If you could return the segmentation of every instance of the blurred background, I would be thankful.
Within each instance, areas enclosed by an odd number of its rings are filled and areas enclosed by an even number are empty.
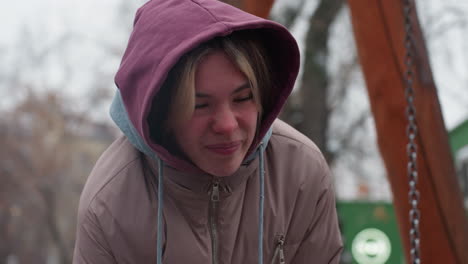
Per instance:
[[[107,112],[115,88],[113,79],[131,31],[134,14],[144,0],[40,0],[2,2],[0,11],[0,264],[35,263],[71,263],[74,243],[77,207],[81,190],[97,158],[119,134]],[[292,95],[282,114],[282,118],[314,140],[322,150],[333,170],[341,222],[353,223],[352,214],[371,215],[365,219],[385,219],[386,225],[381,228],[387,235],[397,260],[371,263],[400,263],[402,259],[395,219],[391,204],[392,198],[385,171],[377,149],[375,131],[364,82],[357,56],[348,9],[345,1],[335,0],[335,7],[325,13],[316,8],[325,0],[276,0],[270,18],[289,28],[299,42],[303,57],[302,71]],[[427,42],[433,73],[438,89],[447,131],[452,135],[451,141],[461,175],[460,188],[467,193],[468,153],[465,141],[468,137],[468,128],[468,2],[451,0],[418,0],[417,5],[420,22]],[[319,67],[311,67],[304,50],[321,53]],[[360,228],[349,226],[343,234],[347,243],[353,240]],[[347,250],[343,256],[343,263],[362,263]],[[318,21],[323,24],[319,27],[310,27]]]

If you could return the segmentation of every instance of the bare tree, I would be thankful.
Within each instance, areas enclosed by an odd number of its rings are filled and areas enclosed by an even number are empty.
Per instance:
[[[0,62],[0,73],[6,77],[0,79],[0,91],[6,103],[0,107],[0,179],[0,225],[0,263],[6,263],[8,257],[14,257],[21,263],[44,263],[51,257],[56,259],[61,263],[71,263],[76,225],[76,212],[80,193],[85,180],[98,156],[115,136],[109,125],[96,123],[90,116],[95,111],[94,107],[108,99],[110,95],[107,91],[113,89],[101,79],[112,79],[99,69],[99,64],[95,64],[94,76],[89,77],[92,92],[85,98],[75,99],[61,91],[70,86],[69,82],[81,69],[72,67],[71,59],[67,51],[67,46],[76,44],[68,41],[76,36],[70,32],[46,44],[39,42],[40,36],[26,29],[18,41],[23,52],[0,53],[3,57],[11,53],[9,60]],[[60,65],[62,77],[59,81],[50,79],[51,60]],[[87,107],[76,109],[77,102]]]
[[[331,153],[327,147],[327,134],[328,122],[331,110],[328,101],[329,75],[327,71],[328,49],[329,32],[331,26],[344,4],[343,0],[321,0],[313,13],[310,17],[308,23],[308,28],[304,45],[303,68],[303,73],[298,93],[294,94],[292,99],[283,112],[282,117],[315,142],[324,153],[327,159],[331,159]],[[291,8],[286,8],[286,23],[290,25],[300,12],[298,11],[304,6],[298,6],[296,12]]]

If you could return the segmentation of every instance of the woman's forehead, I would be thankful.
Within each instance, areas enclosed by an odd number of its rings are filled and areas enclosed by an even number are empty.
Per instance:
[[[231,94],[234,95],[243,91],[247,90],[251,90],[251,87],[249,82],[247,82],[237,88],[233,90],[232,90]],[[196,90],[196,97],[201,98],[207,98],[211,97],[211,94],[207,93],[205,93],[202,91]]]
[[[196,94],[202,96],[220,92],[230,93],[229,94],[240,91],[247,88],[250,88],[248,79],[240,70],[229,58],[223,51],[216,51],[205,56],[198,65],[195,75],[195,88]]]

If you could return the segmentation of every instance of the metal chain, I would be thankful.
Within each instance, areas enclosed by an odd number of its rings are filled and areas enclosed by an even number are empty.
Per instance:
[[[406,114],[408,122],[407,131],[408,142],[407,146],[408,164],[409,190],[409,197],[410,209],[409,213],[410,223],[410,229],[409,233],[410,243],[410,250],[411,264],[421,264],[420,253],[420,234],[419,230],[420,222],[420,211],[418,207],[420,196],[417,186],[418,179],[417,162],[417,148],[416,137],[418,128],[416,122],[416,110],[414,104],[413,73],[413,62],[414,52],[413,34],[411,20],[411,13],[413,8],[411,0],[404,0],[405,37],[405,64],[406,68],[405,77],[406,86],[405,95],[407,103]]]

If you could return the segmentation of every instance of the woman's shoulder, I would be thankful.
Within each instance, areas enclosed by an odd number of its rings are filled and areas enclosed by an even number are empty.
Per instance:
[[[326,219],[320,216],[323,212],[331,210],[333,206],[333,194],[332,180],[329,168],[325,159],[317,146],[303,134],[281,120],[275,120],[271,137],[266,150],[266,161],[265,165],[267,176],[266,184],[268,192],[272,195],[273,208],[279,208],[280,213],[276,214],[275,217],[283,217],[282,220],[275,219],[275,221],[284,221],[286,224],[290,220],[289,224],[283,230],[288,230],[286,236],[286,243],[298,245],[304,240],[304,234],[310,232],[312,223],[316,223],[319,218]],[[323,237],[321,233],[316,239],[320,240]]]
[[[87,180],[81,195],[80,204],[80,208],[87,208],[98,200],[98,203],[110,203],[114,199],[116,194],[121,194],[129,187],[128,182],[139,182],[138,178],[143,179],[143,155],[135,148],[134,148],[124,135],[117,139],[105,150],[96,163]]]
[[[285,151],[289,150],[294,151],[297,149],[302,149],[301,153],[302,152],[309,152],[316,155],[320,158],[324,157],[323,156],[320,150],[313,141],[297,130],[285,122],[279,119],[276,119],[272,127],[272,136],[270,140],[272,144],[276,144],[285,149]]]
[[[276,170],[281,172],[279,177],[283,177],[288,174],[287,180],[295,182],[300,185],[304,184],[309,185],[322,185],[329,180],[330,171],[326,161],[320,149],[307,137],[283,121],[277,119],[273,125],[272,135],[268,144],[267,153],[269,161],[273,163]]]
[[[138,252],[151,252],[145,247],[147,239],[140,239],[149,233],[145,228],[154,221],[154,210],[153,205],[146,190],[144,175],[148,170],[145,156],[133,147],[124,136],[114,141],[98,160],[86,183],[80,198],[78,213],[78,224],[77,241],[81,238],[81,246],[92,248],[96,243],[115,254],[119,255],[115,248],[135,246]],[[139,255],[133,251],[121,253],[125,256],[132,254]],[[89,251],[97,250],[102,253],[101,247]]]

